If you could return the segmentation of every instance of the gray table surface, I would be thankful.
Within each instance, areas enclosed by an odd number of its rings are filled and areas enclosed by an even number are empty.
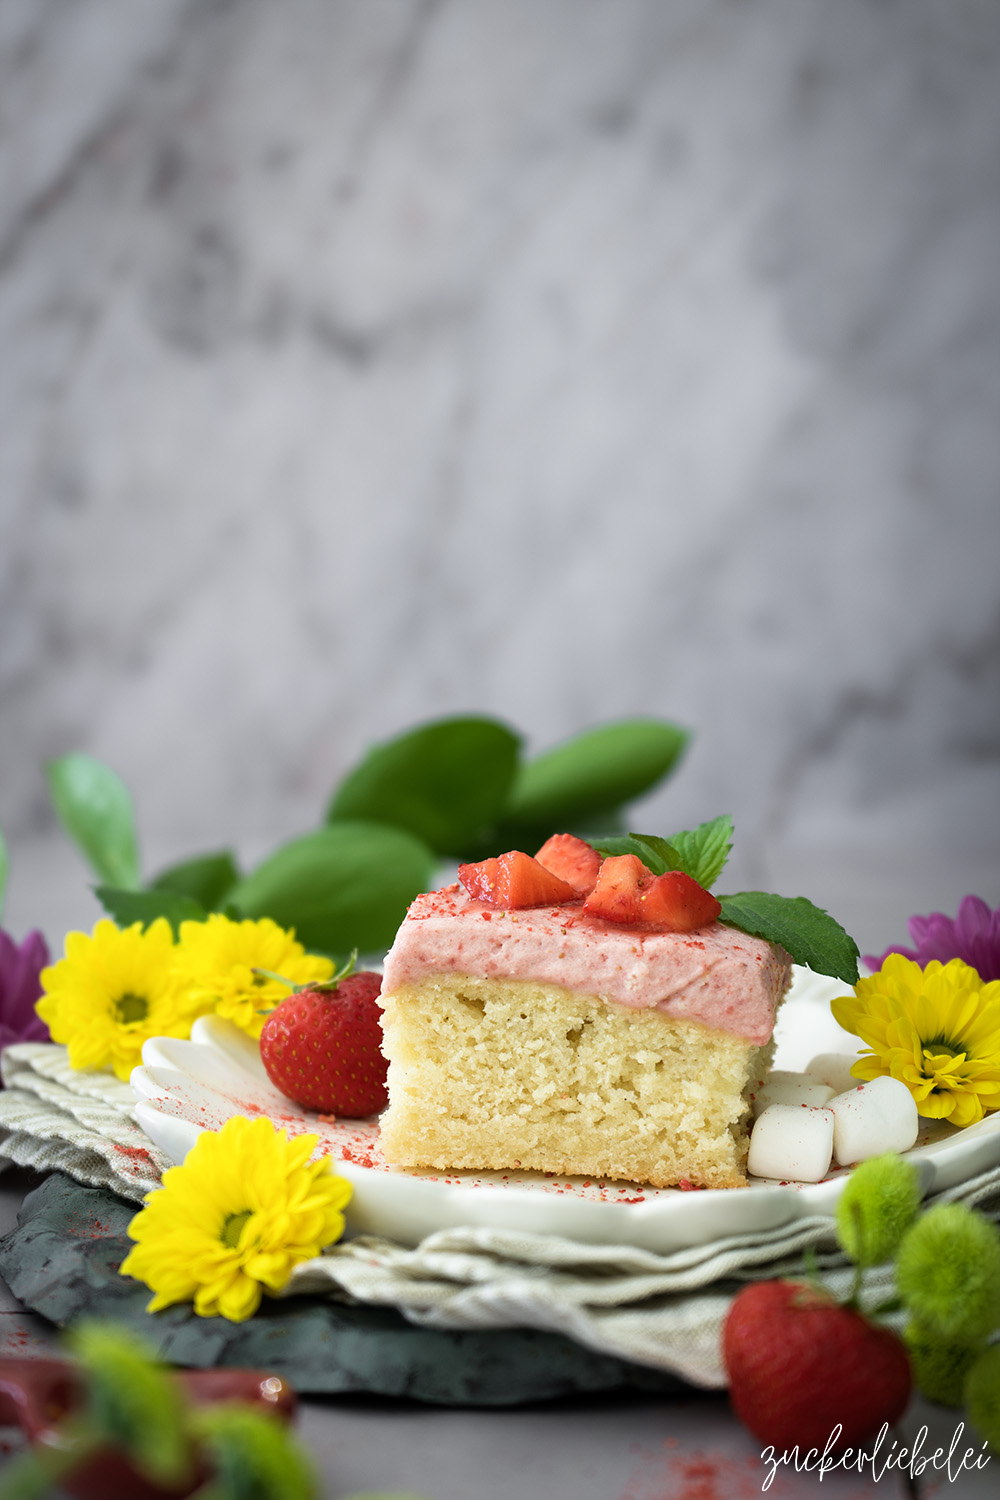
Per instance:
[[[669,1399],[638,1396],[591,1397],[500,1410],[442,1409],[382,1398],[304,1398],[298,1417],[299,1431],[321,1473],[323,1500],[339,1500],[357,1493],[403,1493],[427,1500],[674,1500],[739,1500],[762,1493],[768,1470],[760,1457],[759,1444],[733,1418],[724,1393],[693,1392]],[[898,1474],[829,1474],[823,1479],[784,1468],[777,1472],[768,1492],[776,1500],[823,1495],[829,1500],[851,1500],[869,1494],[892,1500],[905,1496],[954,1496],[956,1500],[986,1500],[1000,1491],[999,1458],[980,1471],[963,1473],[951,1483],[946,1473],[930,1470],[912,1484]],[[29,1357],[45,1354],[57,1344],[57,1332],[46,1321],[24,1309],[0,1281],[0,1354]],[[917,1399],[902,1424],[903,1441],[912,1442],[925,1423],[929,1430],[924,1451],[950,1447],[958,1417]],[[15,1169],[0,1177],[0,1233],[13,1227],[22,1197],[39,1179],[31,1172]],[[14,1450],[17,1435],[0,1429],[0,1456]]]

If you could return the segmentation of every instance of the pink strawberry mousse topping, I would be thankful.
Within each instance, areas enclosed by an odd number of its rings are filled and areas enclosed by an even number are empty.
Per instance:
[[[533,980],[554,984],[636,1009],[658,1008],[674,1020],[690,1020],[733,1033],[759,1046],[771,1039],[776,1007],[789,982],[791,961],[783,949],[717,922],[689,933],[639,931],[585,915],[579,903],[505,911],[469,897],[459,883],[415,898],[384,963],[383,994],[437,972],[455,972],[484,977]]]

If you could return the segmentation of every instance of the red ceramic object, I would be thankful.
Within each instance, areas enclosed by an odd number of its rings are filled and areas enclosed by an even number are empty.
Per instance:
[[[54,1442],[54,1430],[62,1418],[75,1407],[79,1394],[75,1365],[64,1359],[0,1357],[0,1425],[19,1426],[34,1445],[48,1445]],[[182,1487],[167,1489],[140,1477],[126,1460],[110,1449],[93,1455],[71,1478],[62,1481],[62,1490],[80,1500],[125,1500],[180,1500],[204,1483],[208,1476],[205,1470],[196,1471]],[[238,1401],[263,1405],[290,1421],[296,1400],[292,1387],[280,1377],[259,1371],[220,1368],[216,1369],[179,1371],[174,1374],[193,1406]]]

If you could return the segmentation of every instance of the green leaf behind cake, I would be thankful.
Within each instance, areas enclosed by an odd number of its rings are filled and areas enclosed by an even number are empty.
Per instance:
[[[81,752],[72,752],[49,762],[46,771],[51,800],[61,823],[102,880],[119,887],[134,889],[140,885],[138,843],[132,798],[125,784],[112,769],[96,758]]]
[[[565,830],[585,832],[620,827],[619,814],[622,806],[647,793],[676,766],[689,742],[690,732],[668,721],[650,718],[632,718],[613,722],[582,733],[520,765],[494,839],[497,852],[512,847],[528,849],[539,846],[550,834]]]
[[[138,891],[107,885],[95,887],[95,895],[116,923],[123,928],[140,921],[145,928],[160,917],[167,918],[176,936],[182,922],[188,920],[205,920],[206,909],[193,897],[176,891],[155,889]]]
[[[160,873],[151,883],[151,889],[173,892],[190,897],[208,911],[222,910],[229,893],[241,877],[232,853],[228,850],[196,857],[171,866]]]
[[[484,717],[470,716],[434,721],[373,747],[338,786],[327,811],[327,821],[334,825],[344,821],[380,823],[402,829],[419,838],[441,857],[458,856],[481,839],[503,812],[516,772],[521,737],[501,722]]]
[[[48,766],[49,790],[60,821],[97,873],[99,900],[120,925],[166,917],[174,925],[220,911],[233,918],[266,916],[293,930],[306,946],[337,956],[356,948],[370,953],[389,945],[410,901],[433,882],[440,859],[476,860],[514,848],[534,850],[565,829],[616,831],[624,826],[622,806],[654,788],[678,764],[691,735],[670,721],[650,717],[623,719],[588,729],[529,759],[523,753],[523,737],[511,725],[486,715],[466,714],[426,721],[368,749],[332,791],[320,830],[282,845],[245,877],[229,851],[203,853],[174,864],[152,879],[142,879],[132,797],[116,771],[82,752],[63,756]],[[681,869],[692,857],[679,835]]]
[[[239,915],[251,918],[269,917],[282,926],[294,929],[297,937],[308,950],[341,957],[355,948],[367,954],[389,947],[410,901],[431,884],[436,858],[424,843],[398,828],[360,822],[343,822],[304,836],[280,847],[231,891],[229,900]]]

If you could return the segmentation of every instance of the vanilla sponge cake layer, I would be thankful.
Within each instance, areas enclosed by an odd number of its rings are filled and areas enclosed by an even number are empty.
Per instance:
[[[545,982],[437,972],[400,985],[381,997],[390,1104],[381,1121],[381,1144],[387,1160],[394,1165],[476,1170],[523,1169],[671,1186],[685,1179],[698,1186],[721,1188],[744,1186],[750,1096],[768,1069],[773,1047],[695,1021],[673,1019],[657,1008],[637,1009]]]

